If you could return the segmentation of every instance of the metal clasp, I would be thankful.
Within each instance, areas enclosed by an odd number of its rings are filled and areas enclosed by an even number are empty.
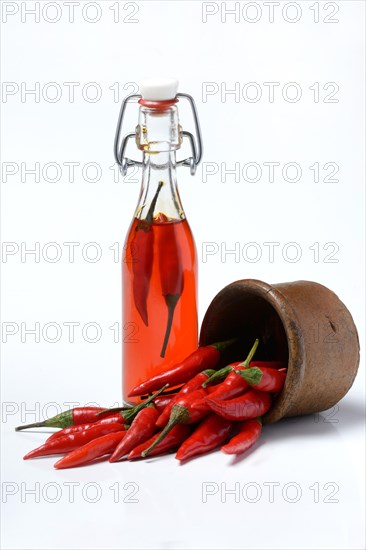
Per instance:
[[[126,175],[128,168],[132,166],[142,166],[142,162],[125,157],[125,152],[129,138],[135,138],[135,133],[128,133],[121,140],[121,135],[124,116],[127,105],[130,101],[142,99],[140,94],[133,94],[126,97],[122,103],[119,114],[114,142],[114,157],[123,175]],[[183,160],[177,161],[177,165],[189,166],[191,175],[195,174],[197,166],[201,160],[203,151],[202,138],[197,110],[193,97],[189,94],[180,93],[175,97],[189,100],[192,111],[195,127],[196,139],[191,132],[186,131],[182,131],[183,137],[188,137],[192,151],[192,155]]]

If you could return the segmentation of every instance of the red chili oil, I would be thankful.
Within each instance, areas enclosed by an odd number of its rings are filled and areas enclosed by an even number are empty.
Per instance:
[[[134,302],[133,289],[133,262],[139,261],[139,251],[134,249],[133,238],[139,221],[136,217],[132,223],[125,244],[122,270],[123,298],[122,352],[123,362],[122,374],[123,400],[130,402],[139,402],[141,398],[128,398],[128,393],[136,386],[152,376],[169,369],[196,349],[198,336],[197,317],[197,265],[195,244],[187,220],[173,220],[160,213],[154,217],[151,229],[154,235],[152,271],[147,301],[148,327],[144,324]],[[174,311],[172,326],[164,358],[161,353],[167,325],[168,308],[163,295],[159,262],[159,254],[164,254],[164,250],[159,250],[159,244],[167,231],[172,231],[173,227],[176,245],[180,252],[180,259],[183,276],[183,289]]]

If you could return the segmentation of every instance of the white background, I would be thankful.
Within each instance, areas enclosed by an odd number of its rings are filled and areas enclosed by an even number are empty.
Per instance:
[[[72,23],[65,2],[40,3],[40,22],[25,13],[35,2],[2,2],[2,83],[2,146],[3,178],[2,241],[15,254],[2,256],[3,285],[2,300],[3,343],[2,392],[2,543],[4,549],[233,548],[364,548],[364,441],[364,359],[351,392],[330,412],[265,427],[260,446],[238,461],[217,452],[180,466],[172,456],[135,463],[101,464],[70,471],[53,471],[54,458],[23,462],[22,456],[45,439],[40,433],[14,433],[14,425],[51,415],[72,403],[113,405],[121,400],[120,346],[109,327],[120,321],[120,265],[109,246],[122,244],[137,201],[139,174],[132,175],[133,181],[114,181],[112,145],[120,101],[141,78],[157,74],[173,74],[180,79],[180,90],[196,97],[204,140],[204,162],[193,179],[187,169],[179,169],[180,192],[196,241],[200,263],[200,321],[213,296],[226,284],[240,278],[256,278],[271,282],[310,279],[326,285],[336,292],[351,311],[361,337],[364,333],[364,32],[365,4],[361,1],[280,3],[275,9],[272,23],[266,2],[240,3],[239,21],[229,14],[225,23],[220,3],[205,7],[199,2],[119,2],[103,1],[93,4],[79,0]],[[225,183],[221,163],[229,169],[257,162],[263,172],[257,182],[228,174]],[[97,343],[87,342],[81,333],[87,323],[97,323],[103,333]],[[281,171],[291,161],[301,167],[300,181],[288,181],[295,173]],[[86,163],[97,163],[101,173],[93,184],[95,171],[81,172]],[[89,261],[96,250],[84,246],[96,242],[103,254],[98,262]],[[40,162],[40,181],[23,171]],[[280,163],[271,182],[264,162]],[[332,182],[323,180],[332,170],[324,164],[335,163],[339,169]],[[42,335],[46,323],[56,323],[61,329],[57,343],[52,327]],[[187,130],[193,125],[183,105],[180,119]],[[126,119],[126,133],[135,127],[137,110]],[[65,242],[79,243],[72,263]],[[40,342],[23,330],[33,328],[40,323]],[[58,261],[50,261],[56,252],[46,244],[56,242],[62,254]],[[71,344],[66,322],[79,323]],[[40,259],[20,252],[39,245]],[[72,102],[66,82],[79,83]],[[79,162],[72,182],[66,163]],[[23,92],[39,85],[39,99]],[[314,162],[320,164],[319,182],[314,181]],[[241,96],[224,95],[237,84]],[[96,88],[90,84],[96,82],[102,97],[92,103]],[[203,22],[204,9],[218,10]],[[273,99],[269,97],[269,82],[276,82]],[[59,163],[59,175],[51,165],[47,173],[46,163]],[[302,96],[291,103],[295,89],[293,82]],[[205,177],[204,171],[214,170],[217,162],[217,174]],[[268,243],[277,243],[272,259]],[[263,94],[251,103],[255,89]],[[205,96],[206,85],[217,93]],[[236,248],[238,256],[224,252]],[[203,255],[207,247],[216,254]],[[92,327],[86,337],[94,338]]]

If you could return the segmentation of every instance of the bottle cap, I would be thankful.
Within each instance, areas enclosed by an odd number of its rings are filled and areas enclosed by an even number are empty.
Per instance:
[[[179,83],[177,79],[173,78],[155,78],[151,79],[147,79],[141,82],[140,87],[140,91],[142,99],[150,101],[165,101],[170,100],[175,98],[177,93]]]
[[[120,167],[124,176],[130,166],[143,166],[143,162],[132,159],[126,156],[126,147],[129,140],[132,139],[136,140],[137,136],[136,130],[123,136],[122,132],[124,116],[126,108],[129,103],[138,103],[143,106],[149,108],[157,114],[168,109],[177,102],[183,99],[188,101],[192,110],[196,136],[179,128],[179,133],[182,138],[188,138],[191,146],[191,156],[181,160],[177,161],[177,165],[181,165],[190,167],[191,175],[194,175],[197,166],[200,162],[202,157],[202,139],[196,106],[193,98],[189,94],[183,93],[177,93],[178,85],[178,80],[171,78],[156,78],[142,81],[140,88],[140,93],[128,95],[123,101],[120,110],[116,131],[114,143],[114,154],[116,162]],[[174,116],[178,116],[175,111]]]

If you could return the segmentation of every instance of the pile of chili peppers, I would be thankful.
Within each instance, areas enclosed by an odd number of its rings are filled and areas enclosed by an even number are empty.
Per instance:
[[[137,405],[110,409],[95,407],[74,408],[42,422],[17,427],[16,431],[37,427],[53,427],[61,429],[50,436],[43,445],[25,455],[24,460],[51,455],[65,455],[53,465],[58,469],[76,467],[102,459],[116,462],[124,458],[131,460],[164,454],[177,450],[176,459],[183,461],[198,456],[220,447],[224,453],[237,455],[246,451],[255,444],[261,434],[262,426],[261,417],[270,409],[273,397],[283,389],[286,376],[286,364],[278,361],[256,361],[252,360],[259,343],[257,339],[244,362],[237,361],[217,371],[222,352],[233,340],[199,348],[181,363],[171,370],[151,378],[133,390],[131,396],[142,395],[160,389]],[[163,394],[169,386],[174,387],[184,384],[175,394]]]

